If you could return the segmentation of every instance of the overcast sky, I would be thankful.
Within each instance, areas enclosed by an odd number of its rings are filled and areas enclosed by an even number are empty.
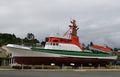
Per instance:
[[[27,33],[31,33],[35,34],[36,38],[40,40],[44,40],[44,38],[48,36],[52,33],[56,33],[60,32],[61,36],[62,35],[67,31],[71,19],[75,19],[79,28],[78,35],[80,38],[81,43],[86,43],[86,44],[92,41],[97,44],[103,45],[106,44],[111,47],[119,47],[120,49],[120,0],[0,0],[0,33],[13,33],[17,36],[22,38],[26,36]]]

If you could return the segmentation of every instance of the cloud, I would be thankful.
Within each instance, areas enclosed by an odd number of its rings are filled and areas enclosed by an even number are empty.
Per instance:
[[[69,24],[70,19],[76,19],[77,23],[77,24],[79,27],[80,28],[78,34],[80,36],[81,42],[85,42],[86,44],[92,41],[98,44],[105,45],[103,44],[107,44],[113,47],[119,47],[120,43],[119,41],[120,37],[119,38],[120,33],[119,28],[120,30],[120,15],[119,17],[120,11],[120,4],[119,6],[120,1],[118,0],[0,0],[0,32],[5,33],[13,33],[20,37],[25,37],[28,32],[31,32],[35,34],[36,38],[37,38],[43,41],[44,37],[48,36],[52,33],[59,32],[61,32],[61,36],[66,31]]]

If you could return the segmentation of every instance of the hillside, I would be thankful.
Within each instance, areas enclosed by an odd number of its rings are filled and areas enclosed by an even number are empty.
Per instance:
[[[0,46],[10,44],[18,44],[18,45],[22,44],[31,46],[32,45],[37,45],[35,44],[40,42],[38,40],[34,38],[31,39],[27,38],[31,36],[29,36],[30,34],[34,36],[32,33],[28,33],[27,35],[28,36],[23,39],[19,38],[21,37],[16,37],[16,35],[15,34],[1,33],[0,34]]]

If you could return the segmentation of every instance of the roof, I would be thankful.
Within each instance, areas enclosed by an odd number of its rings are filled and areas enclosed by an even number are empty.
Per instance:
[[[7,47],[6,46],[2,46],[1,48],[0,46],[0,58],[2,58],[7,57],[10,52],[9,51]]]
[[[7,56],[6,52],[7,51],[2,48],[0,48],[0,58],[6,57]]]

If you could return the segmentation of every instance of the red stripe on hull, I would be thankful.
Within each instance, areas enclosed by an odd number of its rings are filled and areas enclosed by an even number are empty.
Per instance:
[[[96,59],[92,58],[94,59],[90,58],[92,59],[86,58],[64,58],[50,57],[15,57],[15,61],[20,64],[33,65],[42,65],[40,64],[50,65],[51,63],[55,63],[55,65],[62,65],[62,64],[66,65],[70,65],[70,63],[75,63],[75,65],[81,65],[81,64],[85,65],[89,65],[91,63],[93,65],[99,65],[97,64],[105,65],[109,63],[115,61],[113,60],[100,59]]]

